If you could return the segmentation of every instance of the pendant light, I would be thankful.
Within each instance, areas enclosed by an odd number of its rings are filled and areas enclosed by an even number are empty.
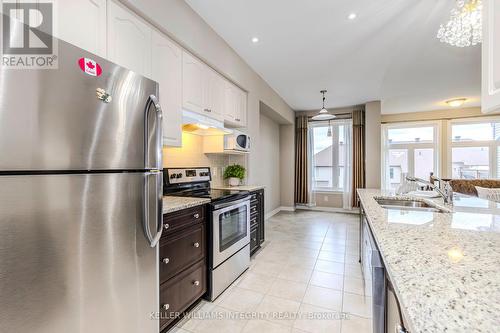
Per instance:
[[[323,104],[322,108],[317,115],[313,116],[312,119],[313,120],[317,121],[324,120],[330,120],[335,118],[335,116],[329,113],[327,109],[325,107],[325,92],[326,94],[327,90],[321,90],[320,92],[323,96],[322,101],[323,99]]]

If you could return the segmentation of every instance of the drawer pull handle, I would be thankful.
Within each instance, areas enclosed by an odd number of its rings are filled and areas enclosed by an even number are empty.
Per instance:
[[[255,238],[252,239],[254,242],[258,240]]]
[[[197,242],[196,242],[192,245],[196,248],[199,248],[200,244]]]
[[[164,304],[162,307],[163,310],[168,310],[170,306],[169,304]]]
[[[197,213],[192,216],[196,219],[197,219],[201,216]]]
[[[201,283],[197,280],[193,282],[194,287],[195,286],[199,286],[200,284]]]
[[[169,262],[169,258],[165,258],[162,260],[164,264],[168,264]]]
[[[169,229],[169,224],[164,224],[164,228],[165,230]]]

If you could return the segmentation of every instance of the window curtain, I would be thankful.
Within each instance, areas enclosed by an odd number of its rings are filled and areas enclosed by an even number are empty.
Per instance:
[[[357,198],[356,189],[361,188],[365,188],[365,112],[363,109],[353,110],[352,117],[352,161],[353,165],[352,170],[352,194],[351,199],[354,207],[358,207],[359,205]]]
[[[314,172],[316,165],[315,166],[314,149],[314,136],[313,125],[309,122],[308,131],[308,177],[309,181],[308,188],[308,200],[307,204],[310,208],[316,206],[316,196],[313,188],[316,183],[316,173]]]
[[[296,119],[296,128],[295,143],[296,147],[295,152],[296,152],[295,161],[295,204],[309,204],[309,177],[308,144],[308,120],[307,116],[298,116]]]
[[[353,205],[353,161],[352,138],[352,130],[353,128],[351,119],[342,121],[344,124],[344,137],[345,141],[343,154],[344,164],[343,195],[343,209],[352,209]]]

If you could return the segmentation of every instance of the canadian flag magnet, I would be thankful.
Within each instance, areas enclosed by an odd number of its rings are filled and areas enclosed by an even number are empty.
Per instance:
[[[102,73],[102,69],[100,65],[95,61],[93,59],[87,58],[80,58],[78,62],[80,69],[85,73],[92,76],[100,76]]]

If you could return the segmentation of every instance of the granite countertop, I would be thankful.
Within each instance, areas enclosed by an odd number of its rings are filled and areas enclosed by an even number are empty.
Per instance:
[[[171,213],[177,211],[197,206],[205,204],[210,202],[210,199],[206,198],[179,197],[173,196],[163,196],[163,214]]]
[[[244,191],[254,191],[258,190],[263,189],[266,187],[262,185],[249,185],[231,186],[227,186],[221,185],[219,186],[215,185],[211,187],[214,189],[223,190]]]
[[[358,193],[371,229],[383,258],[389,277],[393,284],[410,332],[498,332],[500,324],[500,204],[482,199],[456,194],[453,206],[444,205],[442,199],[419,199],[423,201],[431,201],[451,210],[450,214],[424,211],[412,211],[396,209],[384,209],[375,201],[374,197],[397,197],[389,191],[366,189],[358,189]]]

